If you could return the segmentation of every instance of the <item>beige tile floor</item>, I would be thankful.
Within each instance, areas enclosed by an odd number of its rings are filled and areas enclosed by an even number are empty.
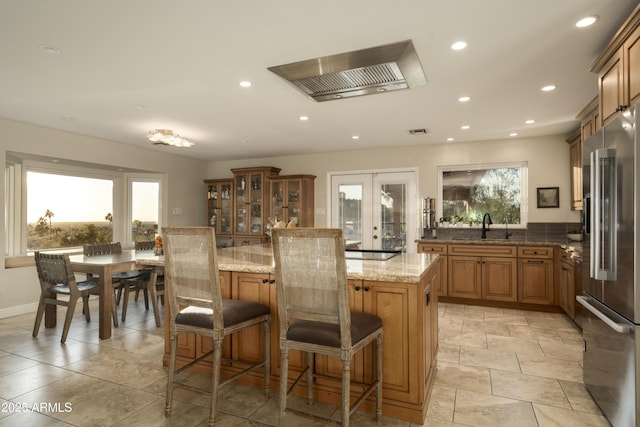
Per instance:
[[[62,321],[56,329],[42,329],[36,339],[31,337],[34,313],[0,320],[0,426],[206,426],[208,416],[208,397],[180,390],[175,393],[174,414],[169,418],[164,418],[164,396],[166,384],[166,372],[161,363],[163,348],[162,328],[155,328],[152,312],[145,312],[142,302],[129,304],[127,321],[114,331],[112,339],[100,341],[97,337],[97,304],[92,302],[92,323],[86,324],[78,308],[65,346],[59,343]],[[564,315],[442,303],[440,307],[440,343],[437,374],[425,426],[609,426],[581,383],[582,344],[579,329]],[[271,426],[277,424],[275,393],[267,400],[260,389],[233,384],[222,389],[218,406],[217,426]],[[309,412],[339,421],[339,410],[331,405],[314,403]],[[354,426],[376,426],[372,414],[358,412],[351,418]],[[415,424],[384,417],[381,426],[415,427]],[[286,426],[313,425],[309,420],[288,415]],[[306,404],[292,397],[288,404],[303,410]],[[206,384],[207,378],[193,374],[191,381]]]

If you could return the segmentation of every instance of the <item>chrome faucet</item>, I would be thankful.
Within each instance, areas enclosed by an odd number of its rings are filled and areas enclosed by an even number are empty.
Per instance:
[[[482,224],[482,233],[481,237],[482,239],[486,239],[486,231],[489,230],[489,225],[493,224],[489,213],[485,213],[483,217]]]

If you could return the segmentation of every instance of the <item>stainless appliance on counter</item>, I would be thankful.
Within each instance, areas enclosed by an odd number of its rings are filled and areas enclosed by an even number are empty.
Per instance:
[[[590,393],[612,425],[618,427],[638,426],[639,395],[640,319],[640,287],[638,275],[639,214],[638,179],[638,123],[640,112],[634,106],[583,143],[583,176],[585,231],[586,237],[583,247],[582,295],[575,297],[583,308],[580,321],[585,342],[584,367],[584,382]]]
[[[422,200],[422,237],[429,237],[427,236],[436,237],[433,233],[435,229],[436,224],[435,217],[436,214],[435,199],[428,197]]]

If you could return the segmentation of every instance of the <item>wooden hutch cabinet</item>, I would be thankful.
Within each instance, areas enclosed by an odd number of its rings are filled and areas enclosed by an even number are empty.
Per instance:
[[[269,216],[287,222],[292,221],[299,227],[314,227],[314,182],[316,177],[312,175],[279,175],[281,169],[273,167],[249,167],[230,169],[234,177],[204,180],[206,201],[206,220],[205,224],[215,228],[218,247],[239,246],[266,243],[270,240],[265,232]]]
[[[299,227],[314,227],[314,181],[316,177],[312,175],[296,175],[282,176],[272,176],[268,179],[270,191],[269,196],[270,209],[268,216],[272,218],[287,222],[293,221]]]

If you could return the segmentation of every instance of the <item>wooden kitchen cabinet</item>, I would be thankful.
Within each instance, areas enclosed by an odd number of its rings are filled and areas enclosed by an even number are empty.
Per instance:
[[[553,247],[523,246],[518,246],[518,301],[526,303],[552,305],[554,301],[553,287],[554,275]]]
[[[233,231],[233,226],[232,222],[233,214],[233,179],[222,179],[220,180],[204,180],[207,197],[207,216],[206,218],[207,224],[215,229],[216,236],[225,235],[230,235]]]
[[[598,73],[598,90],[600,119],[603,126],[615,119],[621,112],[636,104],[640,99],[640,6],[638,6],[614,36],[608,45],[592,66],[591,71]]]
[[[438,267],[439,271],[438,280],[431,289],[435,289],[438,296],[447,296],[448,294],[447,288],[448,280],[448,267],[447,248],[447,244],[441,243],[419,243],[417,247],[417,253],[435,253],[439,254],[438,263]]]
[[[560,268],[558,280],[558,304],[571,318],[575,319],[576,310],[575,312],[576,281],[575,266],[570,251],[564,250],[560,250]]]
[[[267,217],[266,206],[268,206],[267,197],[269,197],[267,182],[267,177],[278,174],[281,169],[270,167],[261,167],[257,168],[237,168],[232,170],[234,177],[234,234],[238,235],[242,238],[248,236],[257,238],[261,241],[266,241],[265,228]]]
[[[291,221],[299,227],[314,227],[314,181],[316,177],[312,175],[293,175],[285,176],[277,175],[279,176],[269,178],[269,217],[289,223]]]
[[[567,141],[570,146],[570,172],[571,194],[571,210],[583,210],[582,167],[582,141],[580,132],[577,132]]]
[[[516,250],[515,246],[471,245],[449,245],[448,254],[448,296],[452,297],[478,299],[493,301],[506,301],[513,302],[517,301],[517,273]]]

